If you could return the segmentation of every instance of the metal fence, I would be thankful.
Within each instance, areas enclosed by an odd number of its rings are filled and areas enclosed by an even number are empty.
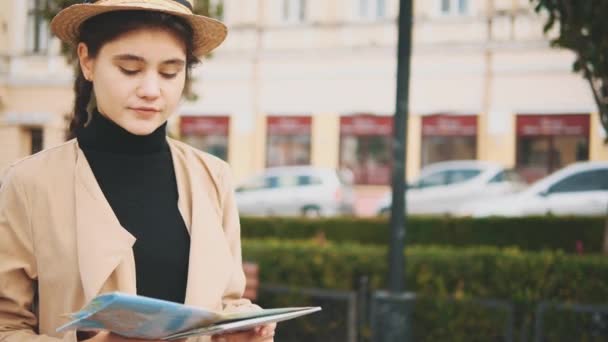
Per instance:
[[[591,305],[569,304],[549,302],[542,302],[536,307],[535,322],[535,330],[534,342],[559,341],[608,341],[608,305]]]
[[[298,289],[281,286],[267,286],[260,286],[259,292],[258,303],[264,307],[297,306],[322,306],[322,311],[317,313],[281,323],[277,330],[275,340],[283,342],[318,341],[334,341],[357,342],[358,325],[357,320],[357,294],[353,291],[340,291],[317,289]]]
[[[487,299],[467,299],[463,300],[447,299],[437,299],[425,297],[420,297],[413,293],[393,294],[383,291],[376,291],[372,297],[372,341],[377,342],[402,341],[437,341],[441,340],[492,341],[512,342],[514,334],[514,305],[506,301]],[[455,324],[466,331],[466,335],[456,336],[448,329],[437,329],[443,326],[449,327]]]
[[[368,292],[365,280],[358,291],[337,291],[317,289],[303,289],[280,286],[261,286],[258,303],[266,307],[295,306],[321,306],[323,310],[312,315],[281,323],[277,331],[276,340],[281,342],[304,341],[384,342],[464,341],[494,341],[498,342],[525,341],[543,342],[580,341],[608,341],[608,305],[583,305],[543,302],[517,306],[509,301],[488,299],[454,299],[419,296],[413,293],[393,294],[382,291]]]

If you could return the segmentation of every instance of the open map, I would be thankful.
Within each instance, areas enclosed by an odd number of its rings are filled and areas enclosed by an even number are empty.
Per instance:
[[[97,296],[84,308],[78,312],[69,315],[70,322],[58,328],[58,332],[70,330],[81,330],[86,331],[107,330],[124,337],[144,339],[162,339],[169,340],[199,335],[210,335],[248,329],[259,325],[291,319],[321,310],[321,307],[311,307],[268,309],[242,313],[221,313],[176,303],[145,297],[114,292]]]

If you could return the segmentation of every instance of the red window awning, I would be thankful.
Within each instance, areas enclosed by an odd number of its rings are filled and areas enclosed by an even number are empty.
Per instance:
[[[477,136],[477,116],[471,115],[451,115],[439,114],[437,115],[424,116],[422,119],[422,136]]]
[[[270,135],[305,135],[311,133],[312,118],[309,116],[269,116],[267,119],[267,133]]]
[[[230,118],[227,116],[182,116],[180,124],[181,134],[184,135],[223,135],[228,136],[230,123]]]
[[[340,117],[340,131],[341,135],[360,136],[371,136],[384,135],[391,136],[393,129],[393,118],[389,116],[379,116],[364,114],[362,115],[346,116]]]
[[[589,136],[590,127],[590,119],[588,114],[555,114],[553,115],[517,115],[517,135],[520,136],[580,136]]]

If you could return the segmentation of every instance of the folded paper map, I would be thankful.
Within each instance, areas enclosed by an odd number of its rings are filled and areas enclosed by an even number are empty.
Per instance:
[[[297,307],[261,310],[250,312],[228,313],[210,311],[204,309],[152,298],[115,292],[97,296],[84,308],[78,312],[69,315],[70,322],[58,328],[57,332],[72,330],[91,331],[106,330],[128,338],[173,340],[200,335],[210,335],[245,330],[261,325],[291,319],[321,310],[321,307]]]

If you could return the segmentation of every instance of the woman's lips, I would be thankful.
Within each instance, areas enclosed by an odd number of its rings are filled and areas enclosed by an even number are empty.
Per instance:
[[[147,116],[152,116],[160,112],[158,109],[150,107],[132,107],[128,108],[140,115]]]

